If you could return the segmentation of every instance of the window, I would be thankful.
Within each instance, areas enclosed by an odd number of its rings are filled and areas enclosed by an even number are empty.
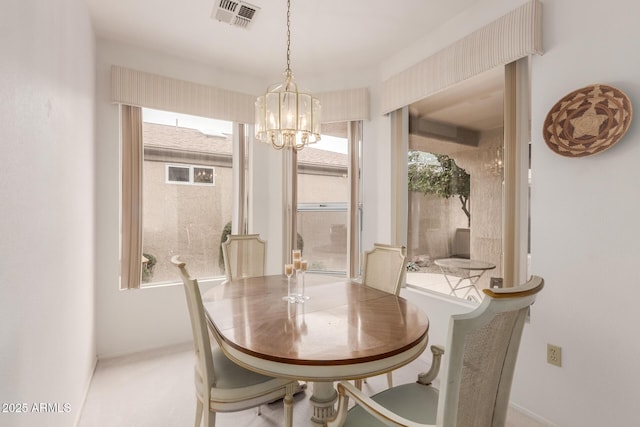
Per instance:
[[[312,271],[353,275],[352,268],[358,274],[359,266],[358,262],[360,227],[360,205],[358,201],[359,171],[359,122],[343,123],[323,125],[321,141],[307,147],[298,153],[297,176],[297,201],[298,205],[296,222],[298,235],[298,243],[303,245],[303,257],[309,261],[309,269]],[[358,131],[349,136],[348,130],[351,126]],[[353,252],[356,256],[350,257]]]
[[[232,185],[232,123],[228,122],[143,108],[142,133],[143,137],[142,234],[142,249],[143,255],[142,286],[176,282],[176,271],[169,261],[173,255],[179,255],[188,265],[193,277],[209,278],[223,275],[219,261],[220,242],[224,226],[231,221]]]
[[[188,183],[191,181],[190,176],[190,168],[181,166],[171,165],[167,165],[167,179],[166,177],[168,183]]]
[[[524,59],[496,69],[418,102],[412,106],[412,115],[409,119],[408,164],[409,197],[407,210],[408,284],[459,297],[477,301],[482,298],[481,289],[493,286],[511,286],[529,278],[528,205],[530,160],[528,147],[530,142],[529,123],[528,62]],[[443,258],[471,258],[474,269],[439,267],[438,263],[461,267],[461,262],[435,261]],[[461,176],[452,168],[446,170],[451,160],[468,174],[466,185],[455,184],[451,178]],[[459,292],[451,289],[458,283],[462,286],[475,285],[475,289],[467,287]],[[412,187],[412,180],[420,184]]]
[[[211,185],[215,185],[215,169],[211,167],[210,168],[206,167],[197,167],[193,166],[192,169],[192,181],[194,184]]]
[[[166,182],[172,184],[184,184],[207,185],[215,185],[215,168],[202,166],[186,166],[170,164],[166,164]]]

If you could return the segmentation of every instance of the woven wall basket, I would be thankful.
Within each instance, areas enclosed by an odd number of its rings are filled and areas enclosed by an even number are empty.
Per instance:
[[[561,155],[569,157],[582,157],[599,153],[612,147],[622,138],[629,128],[632,118],[632,106],[628,97],[620,90],[611,86],[596,84],[571,92],[556,103],[547,115],[543,128],[543,136],[550,149]]]

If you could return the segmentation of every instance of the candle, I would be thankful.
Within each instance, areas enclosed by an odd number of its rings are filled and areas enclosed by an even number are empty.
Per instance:
[[[301,268],[301,260],[298,258],[293,260],[293,266],[295,270],[300,270]]]
[[[307,260],[302,260],[301,263],[301,270],[303,271],[307,271],[308,267],[308,263]]]
[[[285,264],[285,275],[290,276],[293,274],[293,265],[291,264]]]

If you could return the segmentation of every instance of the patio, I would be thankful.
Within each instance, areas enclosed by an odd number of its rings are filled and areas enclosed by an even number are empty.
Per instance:
[[[467,288],[456,292],[456,296],[451,295],[451,289],[445,277],[441,272],[437,272],[440,267],[430,267],[417,272],[406,271],[406,282],[408,286],[427,290],[445,295],[452,298],[463,298],[467,292]],[[449,274],[450,280],[458,280],[459,277],[454,274]],[[471,291],[468,295],[477,298],[475,292]],[[480,287],[478,287],[480,295],[482,295],[482,291]],[[477,299],[472,300],[477,302]]]

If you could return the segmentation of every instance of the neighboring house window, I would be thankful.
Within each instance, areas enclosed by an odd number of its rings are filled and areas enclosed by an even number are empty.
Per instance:
[[[142,208],[142,237],[143,267],[141,281],[143,286],[173,283],[177,280],[177,272],[170,262],[172,256],[179,255],[187,265],[192,276],[200,278],[218,277],[223,274],[218,262],[222,232],[232,215],[232,122],[223,121],[148,109],[142,109],[143,159]]]
[[[166,173],[167,177],[167,183],[191,183],[190,174],[190,168],[181,166],[171,165],[167,165]]]
[[[215,169],[211,167],[197,167],[193,166],[191,170],[192,170],[192,183],[196,184],[209,185],[215,185]]]
[[[191,165],[187,166],[171,164],[166,164],[166,182],[170,184],[184,184],[207,185],[215,185],[215,167],[195,166]]]

